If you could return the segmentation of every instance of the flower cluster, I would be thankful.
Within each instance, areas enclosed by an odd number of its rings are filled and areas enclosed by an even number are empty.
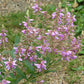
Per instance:
[[[35,63],[36,68],[37,66],[38,72],[41,72],[43,70],[41,69],[46,70],[46,64],[45,66],[46,62],[47,61],[42,61],[40,62],[42,63],[38,64]]]
[[[8,31],[4,30],[1,30],[0,37],[1,37],[0,40],[0,45],[5,44],[7,41],[8,43],[8,40],[6,36],[7,36],[6,32]]]
[[[6,66],[7,71],[8,70],[12,69],[16,69],[15,68],[17,64],[16,65],[16,60],[12,61],[10,57],[9,57],[8,61],[4,62]]]
[[[61,54],[63,56],[63,60],[64,59],[70,62],[71,59],[76,59],[77,57],[73,51],[62,51]]]
[[[16,53],[19,57],[18,56],[19,61],[22,61],[22,58],[20,57],[24,56],[24,52],[27,50],[25,49],[20,46],[12,48],[15,49],[15,55]]]
[[[35,10],[33,11],[36,12],[43,10],[38,6],[39,5],[35,3],[33,7],[31,7]]]

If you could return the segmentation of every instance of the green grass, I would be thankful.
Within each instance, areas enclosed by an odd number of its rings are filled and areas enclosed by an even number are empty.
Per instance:
[[[25,17],[25,12],[18,12],[16,13],[10,13],[9,15],[5,16],[1,16],[0,19],[0,28],[2,24],[4,24],[6,28],[13,28],[11,29],[15,28],[13,29],[18,28],[19,28],[20,30],[21,26],[19,26],[19,22],[20,23],[25,20],[24,15]]]

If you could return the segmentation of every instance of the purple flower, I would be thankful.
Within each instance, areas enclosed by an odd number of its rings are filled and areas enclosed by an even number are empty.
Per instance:
[[[65,15],[63,13],[59,13],[59,16],[60,18]]]
[[[34,55],[30,56],[30,58],[29,58],[31,61],[36,62],[37,59],[37,55],[32,56]]]
[[[22,59],[23,58],[19,57],[19,61],[22,61]]]
[[[72,19],[73,23],[74,22],[76,21],[75,14]]]
[[[34,20],[35,19],[29,19],[28,22],[30,25],[30,22]]]
[[[21,23],[18,24],[21,25]]]
[[[53,12],[52,14],[52,18],[53,20],[56,16],[56,12]]]
[[[69,61],[69,63],[71,59],[76,59],[77,57],[73,51],[65,51],[67,52],[63,51],[62,50],[61,54],[65,60]]]
[[[15,69],[15,67],[17,64],[16,65],[16,60],[12,61],[10,57],[9,57],[8,61],[4,62],[6,66],[6,69],[9,70],[12,68]]]
[[[6,30],[2,30],[2,33],[0,33],[1,39],[0,40],[0,44],[2,44],[6,42],[8,42],[8,38],[5,36],[7,36],[6,32],[8,32]]]
[[[40,84],[43,84],[44,82],[44,80],[42,80],[41,79]]]
[[[26,30],[24,30],[20,31],[24,34],[26,33]]]
[[[40,12],[44,14],[43,15],[47,14],[47,11],[42,11]]]
[[[37,68],[40,73],[41,71],[43,70],[41,69],[46,70],[46,64],[45,66],[46,62],[47,61],[41,61],[41,63],[39,64],[34,63],[36,64],[34,64]]]
[[[24,53],[26,50],[27,49],[16,47],[12,48],[15,49],[15,54],[19,54],[19,56],[24,55]]]
[[[0,36],[7,36],[7,34],[5,33],[0,33]]]
[[[24,26],[25,27],[27,28],[27,22],[24,21],[22,22]]]
[[[40,36],[36,38],[39,40],[41,40],[43,38],[42,35],[38,35]]]
[[[62,39],[59,40],[63,40],[64,39],[64,35],[62,34],[57,35]]]
[[[6,41],[4,42],[8,42],[8,38],[3,39]]]
[[[35,10],[33,11],[36,12],[43,10],[38,6],[39,5],[35,3],[34,6],[31,7]]]
[[[70,18],[71,17],[71,13],[69,12],[67,12],[67,17]]]

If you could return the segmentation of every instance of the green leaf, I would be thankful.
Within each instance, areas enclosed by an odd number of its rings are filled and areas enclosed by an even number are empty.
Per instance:
[[[20,38],[21,37],[17,36],[15,38],[15,44],[18,44],[20,42]]]
[[[40,59],[41,55],[38,51],[35,51],[37,55],[37,57],[39,57]]]
[[[23,79],[23,77],[18,78],[15,82],[15,84],[18,84],[19,81]]]
[[[10,51],[9,52],[10,54],[13,59],[15,58],[14,54],[15,50],[13,49]]]
[[[79,10],[83,9],[83,6],[80,6],[76,9]]]
[[[81,66],[77,68],[72,68],[72,70],[76,71],[80,71],[84,70],[84,67],[82,66]]]
[[[25,60],[25,64],[28,69],[28,72],[33,73],[35,71],[33,66],[27,61],[29,60]]]
[[[79,3],[83,1],[84,0],[78,0]]]
[[[16,78],[15,77],[13,73],[9,73],[9,74],[12,78]]]
[[[23,79],[23,77],[18,78],[16,79],[9,77],[5,79],[11,81],[11,84],[18,84],[19,81]]]
[[[8,77],[5,79],[11,81],[11,84],[16,84],[15,81],[17,80],[11,77]]]
[[[83,50],[78,53],[80,54],[84,54],[84,50]]]
[[[58,72],[55,70],[48,70],[44,71],[44,73],[54,72]]]
[[[50,62],[50,59],[48,55],[47,55],[46,59],[47,63],[48,66]]]
[[[24,77],[27,81],[27,78],[25,74],[24,75],[24,71],[23,73],[17,66],[15,70],[23,79]]]

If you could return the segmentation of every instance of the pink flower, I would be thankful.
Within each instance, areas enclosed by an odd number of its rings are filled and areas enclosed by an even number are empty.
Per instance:
[[[10,81],[3,79],[2,82],[2,84],[7,84],[12,83]]]

